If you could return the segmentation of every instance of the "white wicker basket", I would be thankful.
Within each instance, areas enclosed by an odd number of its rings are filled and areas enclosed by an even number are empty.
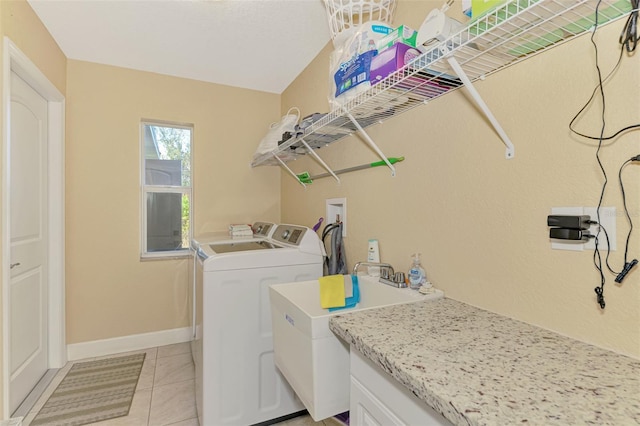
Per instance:
[[[324,0],[330,30],[332,39],[335,40],[343,31],[353,29],[366,22],[375,21],[390,24],[392,23],[396,5],[396,0]]]

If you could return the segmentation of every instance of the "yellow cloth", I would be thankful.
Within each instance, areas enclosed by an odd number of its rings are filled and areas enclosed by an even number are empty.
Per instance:
[[[320,287],[320,302],[322,308],[343,307],[345,306],[344,275],[331,275],[329,276],[325,276],[318,279]]]

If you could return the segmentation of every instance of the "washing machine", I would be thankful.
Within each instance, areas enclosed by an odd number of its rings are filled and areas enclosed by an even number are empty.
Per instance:
[[[197,282],[197,253],[200,246],[204,244],[212,244],[216,243],[245,241],[247,240],[258,241],[266,239],[270,237],[275,229],[275,224],[270,222],[255,222],[252,226],[252,236],[232,236],[228,231],[210,232],[200,234],[191,240],[191,255],[189,259],[189,267],[188,282],[191,283],[191,288],[189,300],[189,311],[191,315],[192,338],[195,339],[196,335],[196,319],[197,313],[195,306]],[[192,358],[194,355],[194,341],[192,340],[191,348]]]
[[[195,310],[196,314],[193,353],[196,370],[196,400],[200,426],[237,425],[250,425],[267,422],[304,410],[304,406],[276,367],[274,361],[270,307],[268,289],[271,284],[311,280],[322,276],[324,250],[321,241],[314,231],[304,226],[281,224],[273,228],[269,236],[239,240],[220,239],[209,243],[200,242],[197,248]]]

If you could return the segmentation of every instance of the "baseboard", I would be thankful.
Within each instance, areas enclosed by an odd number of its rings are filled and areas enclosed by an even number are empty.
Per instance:
[[[161,346],[191,341],[192,337],[192,327],[181,328],[161,331],[120,337],[79,343],[67,345],[67,357],[69,361],[108,355]]]

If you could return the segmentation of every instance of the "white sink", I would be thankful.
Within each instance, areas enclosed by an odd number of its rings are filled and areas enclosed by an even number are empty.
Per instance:
[[[318,280],[271,285],[269,291],[271,306],[275,363],[304,404],[315,422],[349,410],[349,391],[350,385],[349,362],[349,346],[329,330],[329,320],[331,316],[397,304],[410,303],[443,297],[443,293],[438,290],[429,295],[422,295],[415,290],[395,288],[378,282],[378,278],[359,276],[360,301],[355,307],[331,312],[320,307],[319,285]]]

